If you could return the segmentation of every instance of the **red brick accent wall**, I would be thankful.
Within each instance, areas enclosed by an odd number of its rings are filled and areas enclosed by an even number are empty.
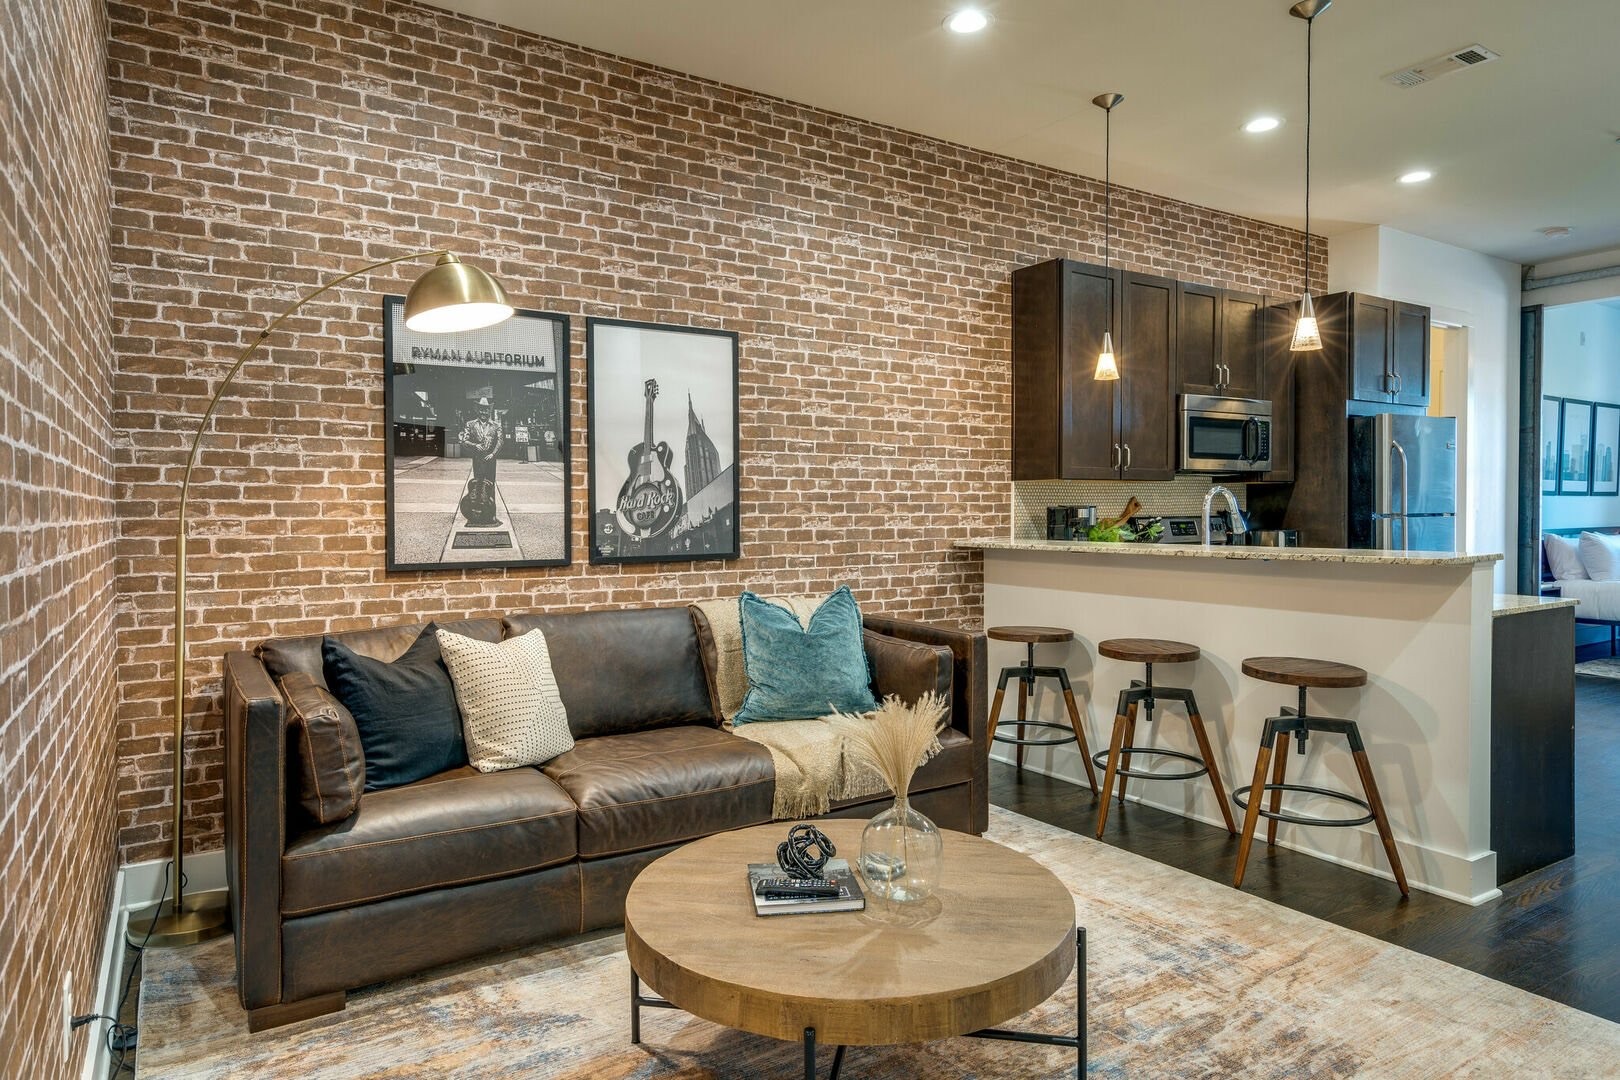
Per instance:
[[[978,557],[951,551],[952,539],[1009,528],[1009,271],[1059,254],[1100,258],[1102,190],[1095,182],[403,2],[120,0],[110,3],[117,421],[121,437],[122,840],[129,860],[163,854],[171,534],[184,441],[233,352],[282,307],[328,275],[413,248],[450,246],[494,270],[520,305],[574,316],[572,532],[577,565],[555,570],[384,574],[381,293],[402,292],[413,271],[377,274],[302,313],[244,373],[202,453],[193,544],[194,658],[187,705],[194,728],[187,779],[194,847],[218,846],[222,809],[218,699],[221,654],[266,637],[432,615],[673,603],[752,589],[817,592],[847,581],[866,607],[961,624],[982,616]],[[726,328],[741,333],[741,561],[593,569],[585,559],[584,324],[588,314]],[[1119,193],[1116,251],[1127,265],[1291,295],[1300,285],[1298,233],[1136,192]]]
[[[0,527],[0,1018],[0,1077],[68,1076],[61,1035],[62,984],[71,973],[75,1012],[93,1011],[99,953],[117,859],[114,813],[115,756],[114,559],[115,527],[109,280],[104,62],[106,27],[100,0],[8,0],[0,4]],[[74,1066],[102,1028],[84,1028],[72,1038]]]

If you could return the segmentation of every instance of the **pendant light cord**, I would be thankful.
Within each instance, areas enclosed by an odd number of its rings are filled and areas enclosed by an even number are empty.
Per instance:
[[[1112,105],[1105,112],[1105,271],[1111,270],[1110,248],[1111,242],[1111,119]],[[1111,333],[1112,314],[1113,306],[1110,302],[1108,306],[1108,317],[1105,328]]]
[[[1307,109],[1305,136],[1305,189],[1304,212],[1305,219],[1304,240],[1304,292],[1310,294],[1311,269],[1310,199],[1311,183],[1311,131],[1312,109],[1312,35],[1314,27],[1314,16],[1307,20],[1307,71],[1306,75]]]

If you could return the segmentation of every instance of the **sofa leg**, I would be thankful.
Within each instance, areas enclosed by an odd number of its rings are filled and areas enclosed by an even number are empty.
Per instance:
[[[277,1004],[248,1010],[248,1026],[250,1032],[257,1032],[344,1010],[346,1003],[346,992],[340,991],[293,1002]]]

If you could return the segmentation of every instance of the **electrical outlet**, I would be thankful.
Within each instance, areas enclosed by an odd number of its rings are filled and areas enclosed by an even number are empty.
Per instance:
[[[64,1059],[70,1058],[71,1054],[73,1006],[72,991],[72,970],[65,970],[63,975],[62,992],[62,1025],[63,1055]]]

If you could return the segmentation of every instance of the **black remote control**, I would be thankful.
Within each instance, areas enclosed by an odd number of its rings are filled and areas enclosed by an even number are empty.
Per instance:
[[[832,882],[816,879],[775,878],[760,881],[755,889],[757,895],[765,899],[812,899],[833,898],[839,896],[841,891],[840,886]]]

